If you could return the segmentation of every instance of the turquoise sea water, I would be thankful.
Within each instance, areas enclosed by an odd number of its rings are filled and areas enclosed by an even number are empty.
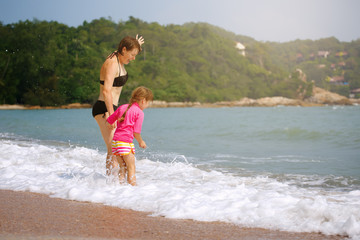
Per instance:
[[[136,148],[139,187],[113,186],[107,190],[104,162],[105,158],[105,147],[97,125],[91,114],[91,109],[61,110],[0,110],[0,189],[33,191],[67,199],[91,201],[148,212],[168,217],[212,221],[226,221],[248,226],[295,231],[318,231],[328,234],[342,234],[355,238],[360,237],[360,213],[360,106],[330,106],[325,107],[219,108],[180,108],[146,109],[142,135],[148,146],[147,150]],[[64,181],[58,189],[58,181]],[[41,174],[47,174],[39,180]]]
[[[258,172],[313,174],[330,174],[342,176],[360,176],[360,106],[352,107],[315,107],[311,108],[291,107],[259,108],[182,108],[146,109],[142,135],[149,147],[146,151],[138,149],[138,155],[153,158],[152,160],[168,162],[178,155],[184,155],[190,162],[210,168],[220,168],[225,171],[236,172],[244,170]],[[0,111],[0,132],[40,140],[83,146],[105,152],[105,147],[97,125],[92,117],[90,108],[78,110],[6,110]]]

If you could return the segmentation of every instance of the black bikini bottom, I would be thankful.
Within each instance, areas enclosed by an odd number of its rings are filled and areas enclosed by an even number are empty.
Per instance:
[[[96,115],[103,114],[105,117],[105,113],[108,112],[104,101],[98,100],[97,100],[93,106],[92,110],[92,114],[94,118]],[[115,105],[113,105],[114,111],[117,109],[117,106]]]

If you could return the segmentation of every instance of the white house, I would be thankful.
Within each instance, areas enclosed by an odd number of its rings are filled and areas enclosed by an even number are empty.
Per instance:
[[[246,49],[244,45],[239,42],[236,42],[235,48],[236,47],[238,49],[239,53],[243,55],[244,57],[245,55],[245,49]]]

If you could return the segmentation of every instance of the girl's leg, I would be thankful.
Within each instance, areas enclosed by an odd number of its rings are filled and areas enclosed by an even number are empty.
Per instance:
[[[120,167],[119,175],[119,179],[120,183],[125,183],[126,171],[126,165],[124,160],[123,157],[119,156],[117,156],[118,163]]]
[[[110,175],[111,171],[111,169],[117,166],[118,166],[115,160],[112,156],[112,148],[111,144],[115,130],[110,130],[106,125],[106,118],[107,118],[109,114],[107,112],[105,117],[101,114],[95,116],[95,119],[99,126],[102,136],[107,148],[106,167],[106,174],[109,175]]]
[[[131,153],[128,155],[123,156],[124,161],[125,161],[128,173],[127,174],[127,179],[128,183],[134,186],[136,185],[136,181],[135,170],[136,172],[135,165],[135,155],[132,153]]]

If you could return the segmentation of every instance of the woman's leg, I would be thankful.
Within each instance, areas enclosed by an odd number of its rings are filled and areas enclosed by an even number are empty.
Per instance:
[[[124,156],[123,157],[123,158],[126,164],[127,170],[127,177],[128,183],[134,186],[136,185],[136,181],[135,170],[136,172],[135,163],[135,155],[132,153],[129,154]]]
[[[106,118],[108,117],[108,113],[104,113],[106,114],[105,118],[102,114],[97,115],[94,117],[99,126],[102,136],[107,148],[106,167],[106,174],[109,175],[110,175],[112,169],[116,167],[118,167],[117,161],[114,160],[112,156],[112,148],[111,144],[115,130],[110,130],[106,125]]]

